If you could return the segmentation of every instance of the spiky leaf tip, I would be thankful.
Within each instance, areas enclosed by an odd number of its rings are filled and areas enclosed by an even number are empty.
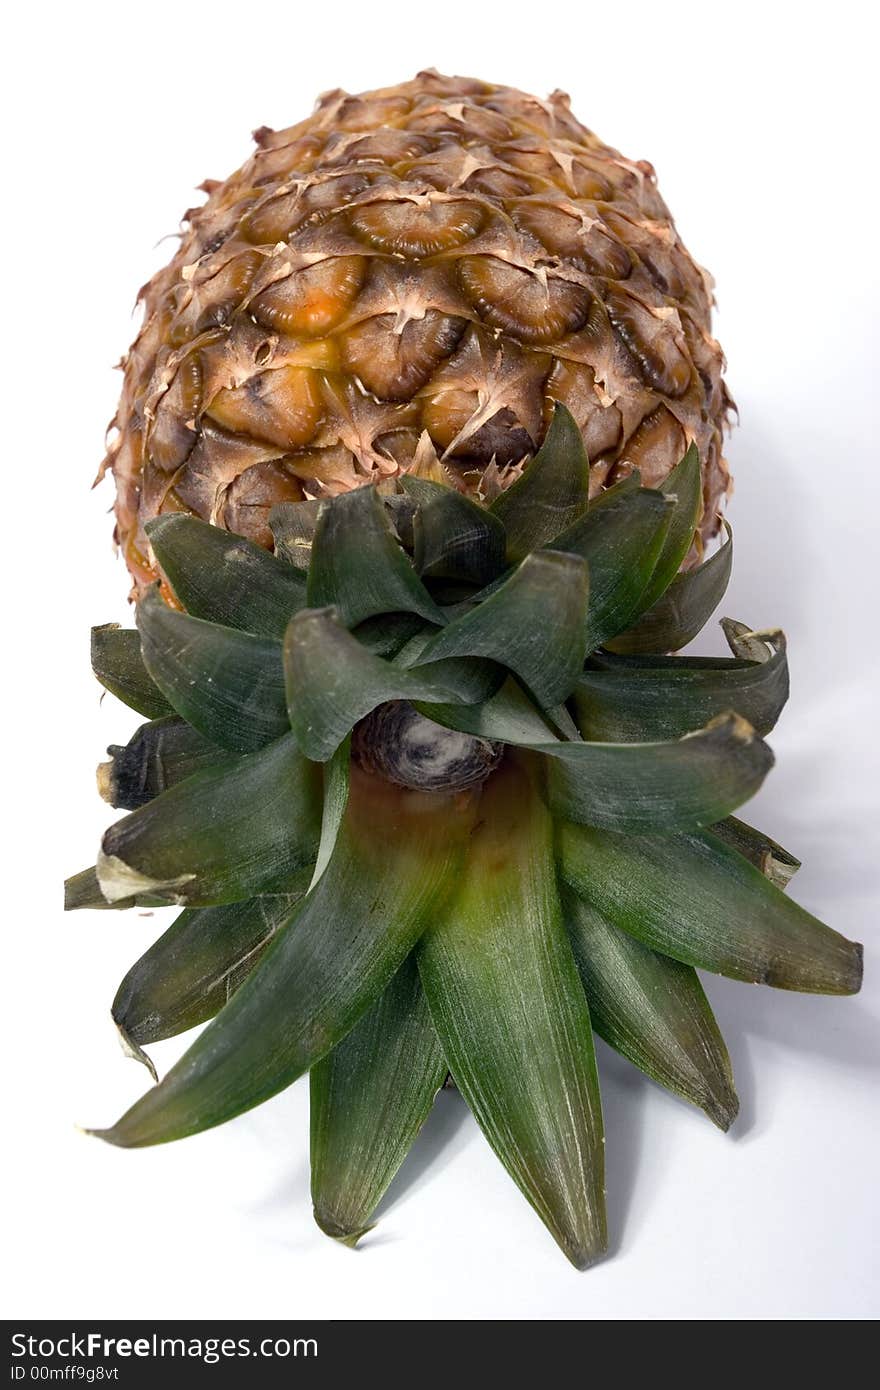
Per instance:
[[[444,912],[438,913],[418,949],[419,968],[430,1008],[452,1075],[496,1153],[571,1262],[584,1269],[606,1250],[602,1117],[588,1009],[562,921],[553,865],[551,821],[543,802],[534,761],[520,755],[509,759],[485,788],[476,829],[454,893]]]
[[[324,1232],[342,1243],[353,1245],[372,1228],[371,1217],[420,1130],[447,1072],[446,1063],[423,993],[415,961],[411,956],[347,1036],[310,1072],[311,1137],[311,1186],[315,1221]]]
[[[408,794],[354,772],[347,808],[331,858],[319,881],[275,933],[260,962],[205,1031],[159,1085],[135,1104],[112,1129],[96,1132],[107,1141],[126,1148],[168,1142],[215,1126],[261,1103],[296,1080],[341,1041],[390,980],[434,916],[452,885],[477,810],[474,797]]]

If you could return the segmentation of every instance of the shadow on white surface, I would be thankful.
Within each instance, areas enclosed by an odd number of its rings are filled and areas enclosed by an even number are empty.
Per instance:
[[[790,995],[785,992],[716,978],[708,982],[707,993],[730,1051],[741,1109],[729,1137],[740,1142],[756,1138],[773,1125],[773,1107],[769,1086],[762,1091],[760,1070],[753,1062],[756,1042],[791,1052],[792,1057],[808,1057],[821,1065],[825,1074],[838,1072],[844,1077],[866,1072],[880,1077],[880,1056],[877,1045],[878,1026],[867,1004],[853,998]]]
[[[743,612],[730,614],[759,628],[798,624],[809,609],[818,572],[799,500],[800,482],[796,468],[774,442],[772,432],[762,429],[760,420],[750,419],[748,432],[734,433],[726,449],[734,476],[734,491],[725,512],[734,529],[734,564],[730,588],[720,608],[728,614],[731,601]]]
[[[376,1210],[373,1220],[379,1222],[390,1208],[421,1185],[429,1173],[445,1166],[466,1141],[465,1129],[468,1124],[474,1124],[466,1104],[457,1090],[444,1088],[438,1093],[431,1111],[411,1150]]]
[[[634,1236],[633,1201],[642,1168],[644,1112],[650,1082],[630,1064],[597,1039],[597,1057],[599,1068],[605,1133],[607,1208],[609,1243],[608,1258],[617,1254],[624,1246],[630,1244]],[[654,1162],[660,1162],[656,1154],[652,1160],[652,1180],[656,1180]]]
[[[266,1190],[260,1193],[249,1205],[249,1212],[256,1217],[268,1215],[273,1217],[304,1210],[304,1205],[311,1210],[308,1153],[296,1154],[295,1159],[281,1178],[273,1187],[266,1183]]]

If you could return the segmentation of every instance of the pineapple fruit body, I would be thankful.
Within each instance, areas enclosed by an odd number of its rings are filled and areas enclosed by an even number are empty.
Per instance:
[[[144,326],[125,362],[125,383],[108,460],[116,477],[118,538],[139,587],[155,577],[143,523],[167,511],[190,513],[270,546],[269,510],[276,503],[328,496],[416,469],[486,501],[515,479],[544,439],[555,400],[569,407],[588,449],[593,493],[637,468],[650,487],[662,482],[693,442],[702,460],[704,503],[698,538],[712,536],[728,481],[720,440],[729,402],[722,379],[722,353],[710,333],[711,282],[682,245],[648,163],[626,159],[576,121],[562,92],[542,101],[513,89],[427,72],[406,84],[357,96],[327,93],[310,118],[284,131],[258,130],[255,154],[229,180],[205,183],[206,203],[187,214],[179,251],[142,291]]]

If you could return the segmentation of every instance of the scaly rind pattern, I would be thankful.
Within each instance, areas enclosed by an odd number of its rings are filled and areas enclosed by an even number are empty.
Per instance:
[[[313,116],[283,131],[259,130],[253,156],[225,182],[206,181],[206,203],[186,213],[179,251],[142,291],[144,324],[124,363],[124,386],[106,462],[117,478],[117,535],[139,588],[156,577],[144,523],[162,512],[191,513],[271,547],[272,505],[335,494],[412,469],[488,500],[515,480],[544,437],[555,400],[568,405],[589,454],[593,492],[635,467],[652,486],[664,480],[692,441],[703,463],[703,538],[713,535],[728,480],[720,438],[730,403],[722,380],[723,354],[710,333],[711,281],[685,250],[647,162],[627,160],[577,121],[560,91],[543,100],[503,86],[429,72],[399,86],[354,96],[336,91],[322,97]]]
[[[188,908],[125,977],[113,1014],[132,1055],[147,1061],[142,1046],[214,1018],[179,1064],[102,1137],[124,1147],[164,1142],[224,1122],[313,1068],[313,1192],[319,1224],[347,1244],[359,1238],[423,1120],[446,1063],[500,1158],[574,1264],[591,1262],[605,1247],[601,1125],[591,1028],[648,1074],[726,1128],[738,1110],[728,1056],[693,967],[785,988],[850,994],[859,988],[862,951],[788,900],[782,890],[798,861],[730,814],[757,789],[772,759],[744,712],[769,730],[788,695],[784,639],[725,619],[731,658],[679,658],[649,641],[685,612],[691,625],[719,590],[715,556],[688,575],[672,578],[699,520],[699,492],[680,484],[664,498],[633,479],[590,503],[585,469],[577,497],[559,491],[573,423],[561,406],[528,476],[535,530],[518,504],[512,548],[496,514],[491,551],[480,528],[425,480],[386,497],[332,499],[299,537],[289,575],[277,558],[238,546],[192,518],[152,527],[158,561],[174,571],[195,612],[175,614],[153,593],[140,608],[140,636],[98,628],[94,648],[98,679],[138,710],[156,715],[104,769],[104,789],[118,805],[136,807],[107,832],[97,867],[70,880],[68,906],[124,906],[180,900]],[[414,698],[432,768],[468,761],[468,739],[499,751],[484,782],[455,792],[409,792],[376,774],[374,760],[349,757],[371,734],[365,718],[377,703]],[[444,572],[439,578],[415,564],[425,507]],[[228,569],[243,562],[253,584],[227,586]],[[648,653],[617,657],[595,645],[606,641]],[[395,1083],[408,1051],[415,1058],[409,1086]],[[693,480],[693,462],[683,460],[676,481]],[[463,546],[444,544],[444,517]],[[330,606],[303,609],[304,591]],[[564,533],[547,534],[556,507]],[[381,1143],[371,1131],[370,1115],[381,1117]]]

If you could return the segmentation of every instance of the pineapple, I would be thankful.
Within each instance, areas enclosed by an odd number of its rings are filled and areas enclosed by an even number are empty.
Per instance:
[[[786,989],[849,995],[861,985],[861,949],[812,917],[784,892],[799,861],[733,814],[758,789],[774,760],[765,742],[789,695],[784,635],[723,618],[728,658],[678,656],[722,600],[732,564],[731,530],[705,559],[726,480],[719,439],[727,403],[709,323],[708,283],[681,248],[647,166],[625,162],[575,123],[564,103],[427,73],[405,86],[356,98],[331,94],[311,120],[279,136],[263,131],[252,163],[210,193],[175,261],[146,290],[147,321],[130,357],[111,461],[118,487],[117,530],[139,594],[136,629],[94,628],[91,663],[99,680],[148,721],[98,769],[101,794],[126,814],[106,831],[95,865],[67,881],[69,908],[180,904],[182,913],[125,976],[112,1006],[125,1048],[152,1069],[146,1046],[208,1023],[178,1064],[101,1137],[126,1148],[191,1136],[247,1110],[309,1073],[314,1216],[324,1232],[347,1245],[358,1241],[449,1074],[503,1164],[572,1264],[583,1269],[605,1251],[604,1142],[593,1033],[726,1131],[738,1111],[730,1061],[696,969]]]
[[[657,189],[651,165],[627,160],[578,123],[559,91],[544,102],[512,89],[426,72],[407,84],[355,97],[336,91],[322,97],[312,118],[284,131],[259,130],[255,155],[225,183],[206,182],[206,204],[188,213],[178,255],[143,289],[144,326],[128,357],[116,433],[105,462],[116,476],[118,538],[140,591],[156,577],[144,524],[165,511],[194,514],[271,548],[270,510],[275,504],[336,495],[361,484],[419,470],[481,500],[490,500],[517,477],[542,440],[557,400],[577,419],[590,460],[593,493],[638,469],[646,486],[661,484],[693,441],[703,461],[704,506],[697,545],[717,531],[717,507],[729,484],[720,439],[730,402],[722,380],[723,355],[710,333],[711,280],[688,256]]]

